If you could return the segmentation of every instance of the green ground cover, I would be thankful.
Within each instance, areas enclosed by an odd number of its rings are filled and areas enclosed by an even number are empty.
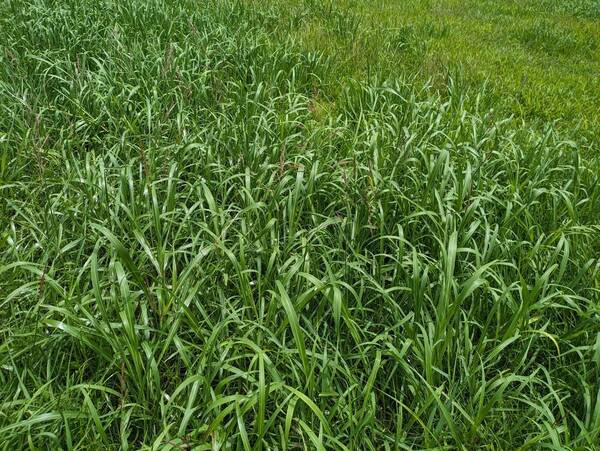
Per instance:
[[[8,0],[0,4],[0,439],[2,449],[597,449],[600,424],[600,192],[594,110],[598,36],[583,40],[584,31],[598,29],[598,2],[476,2],[299,2]],[[566,63],[575,65],[573,78],[560,76]],[[538,74],[519,85],[523,71]]]
[[[296,22],[289,26],[282,21],[286,35],[292,35],[307,47],[345,56],[348,60],[343,75],[362,76],[376,64],[393,73],[415,73],[421,80],[437,79],[442,87],[446,84],[448,74],[460,79],[465,86],[479,91],[485,82],[488,87],[488,101],[503,115],[513,114],[529,123],[544,124],[552,120],[558,126],[597,141],[600,123],[600,1],[578,1],[564,2],[549,0],[522,1],[460,0],[409,0],[405,1],[371,0],[328,2],[286,0],[282,3]]]

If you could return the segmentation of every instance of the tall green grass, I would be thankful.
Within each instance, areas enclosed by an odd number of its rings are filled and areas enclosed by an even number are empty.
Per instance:
[[[600,432],[600,249],[598,165],[580,155],[578,145],[549,128],[542,134],[498,119],[483,107],[483,97],[467,97],[451,79],[444,93],[398,78],[358,80],[336,84],[341,62],[324,53],[302,51],[292,42],[272,38],[280,10],[245,2],[120,2],[8,0],[0,5],[0,133],[0,441],[5,449],[445,449],[596,449]]]

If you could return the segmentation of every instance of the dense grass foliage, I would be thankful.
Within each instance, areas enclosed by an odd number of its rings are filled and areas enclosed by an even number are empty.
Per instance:
[[[278,9],[241,2],[90,1],[8,0],[0,4],[0,239],[0,441],[6,449],[424,449],[514,449],[518,448],[595,449],[600,431],[600,251],[598,166],[580,154],[579,144],[548,128],[541,134],[488,112],[485,97],[468,97],[453,80],[441,91],[396,77],[338,81],[346,62],[324,52],[307,52],[292,39],[280,41]]]

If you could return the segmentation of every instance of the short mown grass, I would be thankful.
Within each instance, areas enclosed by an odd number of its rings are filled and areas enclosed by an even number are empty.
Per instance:
[[[600,430],[600,192],[597,160],[587,157],[581,142],[547,124],[528,125],[490,110],[490,94],[449,76],[427,84],[390,66],[374,65],[363,73],[355,54],[306,47],[325,30],[300,11],[252,2],[135,1],[125,2],[8,0],[0,5],[0,439],[3,449],[597,449]],[[401,25],[381,43],[399,55],[422,55],[419,35],[440,39],[457,32],[436,23]],[[330,10],[327,33],[346,43],[363,22],[352,10]]]

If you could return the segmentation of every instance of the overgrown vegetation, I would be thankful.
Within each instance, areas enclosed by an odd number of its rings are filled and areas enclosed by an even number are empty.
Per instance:
[[[551,127],[525,126],[489,110],[493,96],[448,77],[429,86],[381,63],[365,73],[351,72],[353,54],[308,48],[293,32],[306,20],[293,8],[244,2],[141,1],[121,2],[11,0],[1,3],[0,128],[0,441],[5,449],[450,449],[596,449],[600,432],[600,193],[597,161],[583,154],[581,142]],[[446,36],[446,26],[412,24],[385,35],[378,43],[397,52],[421,52],[418,35]],[[353,10],[330,7],[328,30],[345,43],[362,19]],[[538,38],[519,35],[534,47]]]

